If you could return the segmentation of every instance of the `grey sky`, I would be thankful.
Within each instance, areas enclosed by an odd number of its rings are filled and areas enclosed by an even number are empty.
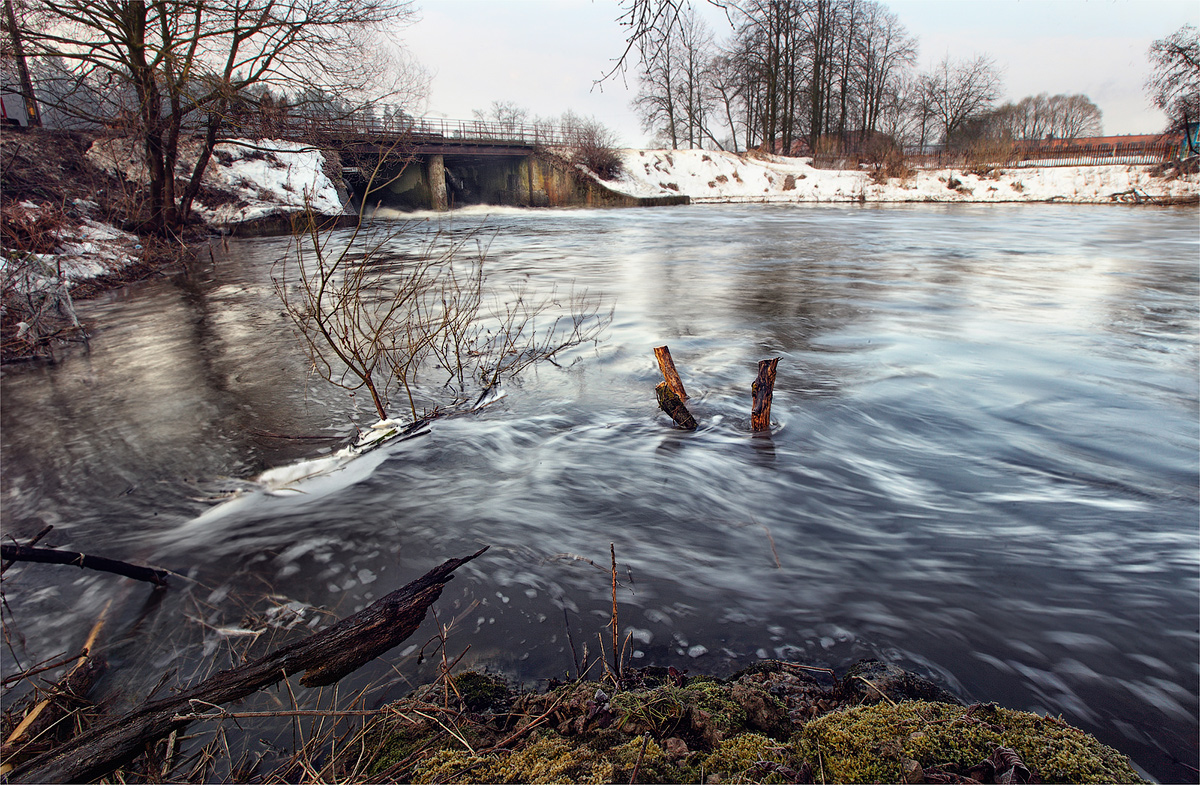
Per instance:
[[[649,141],[630,105],[636,89],[635,73],[606,81],[600,89],[592,85],[624,50],[625,31],[616,21],[621,11],[616,0],[419,0],[421,20],[403,33],[404,44],[433,75],[429,113],[468,120],[474,108],[484,109],[494,100],[508,100],[527,107],[536,115],[555,116],[567,109],[595,116],[617,131],[626,146],[644,146]],[[1014,100],[1033,93],[1085,93],[1102,109],[1105,133],[1120,134],[1161,131],[1164,116],[1149,105],[1143,86],[1150,68],[1145,54],[1151,42],[1189,22],[1200,26],[1200,3],[1195,0],[895,0],[886,3],[919,39],[919,65],[925,68],[948,54],[956,58],[988,53],[1004,70],[1006,98]],[[721,12],[702,0],[696,4],[720,39],[729,30]]]

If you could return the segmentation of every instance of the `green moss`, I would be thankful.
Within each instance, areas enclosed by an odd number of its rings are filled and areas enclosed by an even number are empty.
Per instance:
[[[1013,749],[1028,767],[1035,768],[1044,781],[1079,783],[1104,782],[1142,782],[1124,756],[1074,727],[1032,714],[993,707],[978,707],[974,711],[950,704],[906,701],[894,706],[883,703],[831,713],[807,723],[797,742],[797,755],[809,759],[816,777],[839,782],[900,782],[903,759],[914,759],[924,767],[941,765],[963,771],[989,757],[999,745]]]
[[[453,682],[455,690],[460,697],[466,709],[473,712],[497,711],[503,710],[510,696],[509,688],[501,679],[485,674],[469,671],[454,677]]]
[[[414,773],[413,783],[451,782],[540,783],[595,783],[612,782],[615,771],[610,761],[601,760],[589,747],[570,743],[553,733],[536,738],[524,747],[509,754],[499,753],[482,757],[463,750],[444,750],[421,764]]]
[[[710,714],[724,733],[732,733],[745,727],[746,715],[744,709],[731,698],[731,686],[719,682],[698,678],[689,683],[686,687],[678,688],[684,701]]]
[[[796,761],[790,749],[776,741],[757,733],[744,733],[724,740],[696,767],[689,778],[698,781],[701,774],[716,774],[724,781],[751,781],[769,783],[785,783],[790,780],[762,763],[794,768]]]

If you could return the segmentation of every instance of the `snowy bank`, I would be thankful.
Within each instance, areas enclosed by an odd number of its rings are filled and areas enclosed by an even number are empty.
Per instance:
[[[39,279],[60,279],[73,283],[117,272],[141,258],[142,245],[139,237],[92,218],[99,207],[93,202],[76,198],[68,215],[54,207],[23,201],[17,205],[19,213],[8,216],[12,219],[36,222],[42,215],[57,224],[53,238],[46,243],[54,248],[50,252],[20,254],[20,264],[10,267],[10,261],[0,253],[0,270],[24,277],[18,286],[23,292],[43,288],[42,284],[33,283]]]
[[[1069,166],[996,170],[982,175],[957,169],[919,170],[903,178],[892,178],[877,182],[870,172],[815,169],[808,158],[790,158],[764,154],[746,155],[704,150],[623,150],[624,171],[618,180],[604,183],[610,188],[633,196],[648,197],[681,194],[696,202],[1037,202],[1108,203],[1133,190],[1155,199],[1183,199],[1200,195],[1200,174],[1169,178],[1155,176],[1148,165]]]
[[[204,188],[194,206],[195,212],[209,224],[227,226],[268,217],[296,213],[309,209],[321,216],[341,215],[345,210],[335,185],[325,173],[326,161],[322,153],[298,143],[275,140],[253,140],[235,139],[217,143],[203,179]],[[101,139],[92,144],[87,156],[98,166],[131,182],[146,183],[149,175],[139,147],[130,139]],[[180,175],[190,172],[199,151],[199,144],[191,144],[180,153]]]

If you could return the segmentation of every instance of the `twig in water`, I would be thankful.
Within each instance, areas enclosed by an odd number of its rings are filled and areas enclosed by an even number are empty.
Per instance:
[[[766,534],[775,563],[776,569],[781,569],[782,565],[778,555],[771,531],[766,525],[752,519],[750,522],[738,523],[732,525],[741,528],[750,525],[761,527]]]
[[[74,654],[65,656],[46,665],[27,671],[21,671],[6,678],[0,683],[5,687],[34,675],[55,669],[74,660],[88,656],[88,652],[86,649]]]

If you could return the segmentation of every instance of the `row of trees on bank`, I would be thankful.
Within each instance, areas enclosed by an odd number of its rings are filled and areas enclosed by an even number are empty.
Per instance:
[[[1101,110],[1085,95],[1036,95],[997,107],[1004,86],[1000,69],[987,54],[965,59],[944,58],[926,71],[916,69],[918,44],[895,13],[876,0],[732,0],[713,4],[724,9],[730,34],[720,41],[693,5],[677,0],[628,0],[623,21],[631,27],[629,59],[637,58],[638,93],[635,102],[645,128],[669,147],[715,147],[737,151],[761,146],[780,152],[822,152],[863,150],[884,141],[922,152],[932,147],[966,148],[982,139],[1034,139],[1100,135],[1102,131]],[[1196,29],[1187,27],[1153,47],[1155,101],[1163,108],[1184,106],[1196,117]],[[1176,122],[1182,112],[1169,110]],[[1190,77],[1193,86],[1179,89]]]

